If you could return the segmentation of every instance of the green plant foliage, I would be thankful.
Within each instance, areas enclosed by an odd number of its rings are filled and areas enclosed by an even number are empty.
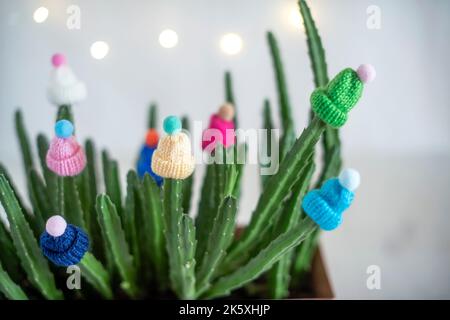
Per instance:
[[[288,132],[288,128],[291,127],[290,134],[295,136],[295,131],[291,108],[288,93],[284,70],[277,41],[275,37],[272,32],[268,32],[267,35],[268,42],[272,58],[275,74],[276,83],[278,92],[278,96],[280,109],[280,116],[282,127],[284,132]]]
[[[315,253],[317,249],[318,238],[320,234],[320,229],[316,229],[311,235],[310,237],[300,244],[293,258],[294,259],[293,268],[293,277],[299,281],[295,281],[300,283],[300,279],[304,276],[304,273],[310,271],[312,260]],[[337,175],[341,167],[340,146],[336,145],[331,153],[331,157],[328,162],[325,163],[323,171],[321,176],[316,184],[315,188],[319,188],[323,182]]]
[[[225,101],[233,105],[235,109],[235,115],[234,119],[235,127],[237,128],[238,126],[237,109],[235,97],[233,90],[233,83],[232,76],[230,71],[226,71],[228,72],[225,72],[224,80],[225,84]]]
[[[60,197],[60,208],[59,213],[72,223],[84,229],[85,229],[84,216],[83,210],[78,189],[76,182],[74,177],[58,177],[58,193]]]
[[[72,111],[72,106],[70,105],[63,105],[59,106],[56,118],[56,121],[63,120],[67,120],[71,122],[75,127],[74,119]],[[75,134],[75,129],[74,132]]]
[[[106,187],[106,193],[114,204],[119,215],[121,217],[122,207],[122,203],[120,182],[118,165],[117,161],[111,159],[107,151],[105,149],[102,153],[103,170],[105,189]]]
[[[107,271],[99,261],[89,252],[87,252],[79,264],[80,269],[83,276],[101,295],[104,299],[112,299],[113,295],[111,287],[110,277]]]
[[[44,229],[44,222],[52,211],[52,207],[47,195],[46,188],[43,182],[37,172],[32,168],[29,173],[29,184],[30,196],[33,207],[34,217],[39,231]]]
[[[268,159],[271,159],[273,146],[272,145],[272,130],[275,128],[270,104],[270,101],[267,99],[264,100],[263,111],[263,127],[266,131],[267,129],[266,140],[267,152]],[[266,181],[269,176],[270,175],[261,175],[261,181],[263,188],[264,186]],[[271,163],[266,163],[268,164],[262,164],[263,167],[270,167]]]
[[[315,146],[325,128],[325,124],[319,118],[314,118],[310,125],[305,129],[283,161],[280,164],[278,172],[270,177],[258,201],[257,207],[253,213],[249,224],[245,229],[241,239],[233,246],[225,260],[223,267],[225,272],[247,260],[252,249],[258,245],[258,239],[260,239],[260,234],[267,230],[270,225],[271,214],[276,211],[280,204],[291,189],[297,179],[307,168],[307,160],[313,155]]]
[[[328,84],[329,80],[326,61],[325,57],[325,53],[320,36],[315,23],[313,19],[309,8],[305,0],[299,0],[299,6],[305,28],[305,32],[307,37],[307,46],[313,72],[315,87],[324,87]],[[340,144],[339,131],[331,127],[327,127],[323,138],[325,154],[329,152],[334,146]]]
[[[24,167],[30,169],[34,167],[34,163],[29,140],[28,135],[25,129],[22,112],[18,109],[15,114],[15,126],[18,139],[22,156]]]
[[[292,106],[289,99],[286,78],[278,42],[272,32],[267,32],[267,40],[273,65],[278,99],[279,126],[275,121],[269,100],[265,98],[263,108],[263,127],[267,130],[268,154],[272,159],[279,146],[279,164],[277,173],[261,178],[262,190],[248,224],[240,233],[236,221],[239,210],[244,164],[238,162],[238,155],[247,153],[247,144],[239,142],[227,149],[219,143],[209,156],[211,161],[205,167],[195,219],[189,215],[195,193],[193,187],[194,175],[184,180],[165,179],[161,188],[148,173],[141,180],[134,170],[128,170],[126,178],[126,188],[122,189],[118,163],[105,150],[101,154],[101,162],[97,168],[97,152],[93,141],[89,138],[84,145],[88,165],[81,174],[75,177],[59,177],[47,168],[46,159],[49,141],[45,135],[39,134],[37,138],[37,159],[33,154],[20,109],[15,115],[15,125],[23,161],[30,207],[26,206],[6,169],[0,163],[0,201],[6,212],[10,228],[0,222],[0,294],[6,299],[82,299],[104,299],[176,297],[182,299],[215,298],[233,294],[238,288],[240,294],[255,298],[284,298],[304,282],[317,246],[319,233],[314,222],[305,215],[301,208],[302,199],[308,190],[337,175],[342,164],[338,131],[332,129],[317,117],[312,117],[308,126],[297,136]],[[64,287],[67,276],[60,267],[49,266],[39,247],[37,239],[45,228],[45,220],[55,214],[61,214],[70,223],[85,229],[89,235],[90,249],[78,264],[88,289],[75,293]],[[328,84],[327,67],[322,43],[306,2],[299,0],[299,6],[304,22],[315,85],[322,88]],[[237,106],[231,73],[227,71],[224,76],[224,100]],[[156,103],[149,106],[146,128],[157,129],[159,121]],[[58,108],[56,119],[74,120],[71,106],[63,105]],[[322,137],[324,142],[324,156],[320,165],[314,160],[316,145]],[[271,129],[281,128],[281,138],[272,136]],[[189,120],[185,116],[182,121],[183,130],[189,130]],[[320,171],[318,181],[311,181],[316,166]],[[103,179],[98,179],[97,170],[103,173]],[[98,194],[104,187],[106,194]],[[237,114],[234,122],[238,129]]]
[[[127,241],[130,247],[130,250],[134,258],[135,264],[138,271],[143,271],[142,262],[141,251],[147,252],[146,247],[140,245],[141,243],[145,243],[146,230],[138,233],[138,226],[137,217],[143,209],[143,201],[142,199],[143,195],[139,179],[135,171],[130,170],[127,175],[127,192],[125,202],[124,214],[122,220]]]
[[[221,278],[208,290],[204,296],[206,298],[213,298],[227,295],[232,290],[242,286],[256,278],[271,267],[275,263],[287,252],[298,244],[309,235],[315,227],[315,224],[310,220],[296,226],[296,227],[274,239],[267,247],[262,250],[246,264],[228,275]]]
[[[295,227],[300,221],[299,214],[300,216],[301,200],[308,190],[310,179],[314,171],[314,164],[310,159],[309,163],[309,167],[293,186],[291,194],[285,202],[283,209],[277,220],[274,224],[273,232],[273,236],[276,236],[288,231]],[[291,250],[277,262],[269,272],[269,292],[272,298],[279,299],[286,297],[288,294],[290,278],[290,270],[293,258],[293,251]]]
[[[170,179],[164,179],[163,188],[163,204],[166,242],[169,261],[170,279],[172,288],[181,299],[191,299],[195,297],[195,249],[196,247],[195,228],[193,220],[182,212],[182,180]]]
[[[209,288],[211,279],[217,267],[225,255],[228,247],[233,239],[234,234],[235,222],[237,207],[236,199],[230,196],[225,197],[218,210],[218,215],[214,218],[212,227],[208,239],[207,247],[203,258],[197,272],[197,294],[200,295]]]
[[[110,249],[116,266],[122,280],[121,287],[129,296],[134,298],[138,296],[137,279],[136,271],[133,262],[133,258],[129,250],[122,227],[120,219],[115,206],[107,195],[99,195],[96,202],[98,218],[102,233],[105,242]]]
[[[48,140],[45,135],[39,134],[37,138],[37,145],[39,158],[42,172],[45,180],[46,190],[48,197],[53,212],[56,212],[58,208],[57,191],[58,193],[57,177],[54,173],[49,170],[46,164],[46,155],[49,148],[49,144]],[[45,213],[44,216],[48,214],[49,213]]]
[[[92,249],[96,256],[104,259],[104,252],[103,241],[97,217],[96,208],[96,198],[98,190],[96,172],[97,174],[96,161],[96,151],[94,143],[91,139],[87,139],[85,143],[85,150],[87,161],[86,167],[79,177],[78,190],[79,188],[79,195],[82,207],[84,221],[91,240]]]
[[[299,0],[299,8],[302,16],[307,38],[308,53],[310,58],[314,81],[316,88],[321,87],[325,87],[329,81],[325,53],[320,36],[310,10],[305,0]],[[326,127],[323,137],[323,165],[317,185],[321,185],[326,179],[337,175],[342,165],[340,150],[340,145],[339,130],[330,127]],[[295,278],[301,278],[303,273],[309,270],[313,256],[316,250],[317,239],[320,231],[316,230],[306,241],[299,246],[295,255],[294,274]]]
[[[193,182],[193,174],[183,181],[183,192],[182,190],[183,198],[182,205],[183,211],[184,213],[189,214],[191,205],[192,194]],[[187,116],[183,116],[185,117],[182,117],[182,128],[187,131],[191,130],[190,129],[189,120]]]
[[[198,213],[195,222],[198,238],[198,243],[196,253],[196,258],[199,264],[204,256],[204,251],[206,250],[208,233],[208,226],[211,226],[215,215],[215,205],[214,201],[215,197],[214,195],[215,187],[214,188],[215,180],[215,167],[211,164],[206,165],[206,171],[204,177],[200,195],[200,201],[198,207]]]
[[[149,108],[148,117],[148,121],[147,128],[150,129],[157,129],[158,119],[157,105],[155,103],[151,103]]]
[[[12,241],[11,236],[5,225],[0,221],[0,262],[3,262],[3,266],[5,270],[13,280],[17,282],[22,280],[22,276],[20,266],[20,262],[18,258]]]
[[[22,289],[15,283],[14,282],[4,270],[0,261],[0,292],[2,292],[8,299],[17,300],[28,300],[28,298]]]
[[[62,299],[62,293],[56,288],[53,275],[50,270],[47,262],[41,253],[37,242],[25,218],[14,193],[4,175],[0,175],[0,200],[6,212],[10,224],[11,236],[22,266],[27,274],[28,279],[41,293],[45,297],[49,299]]]
[[[143,194],[143,207],[147,209],[142,211],[142,223],[141,225],[145,231],[147,238],[145,243],[150,244],[145,246],[147,249],[146,255],[143,256],[148,260],[152,262],[152,270],[154,270],[156,278],[163,282],[161,286],[165,286],[164,281],[167,277],[167,265],[166,242],[164,234],[164,220],[162,203],[160,197],[162,196],[159,188],[149,174],[145,174],[142,184]]]

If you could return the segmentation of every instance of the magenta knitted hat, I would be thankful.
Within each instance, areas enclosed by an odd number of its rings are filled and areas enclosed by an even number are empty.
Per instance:
[[[210,119],[209,127],[203,132],[202,143],[202,149],[204,150],[210,146],[214,147],[219,142],[225,146],[226,148],[234,145],[236,137],[235,136],[235,127],[233,119],[234,117],[234,107],[228,103],[223,104],[217,113],[218,114],[213,114]]]
[[[56,137],[53,138],[46,156],[46,162],[49,169],[60,176],[75,176],[82,172],[86,164],[86,159],[85,154],[82,148],[78,143],[73,135],[73,126],[71,122],[66,120],[61,120],[56,123],[55,128]]]

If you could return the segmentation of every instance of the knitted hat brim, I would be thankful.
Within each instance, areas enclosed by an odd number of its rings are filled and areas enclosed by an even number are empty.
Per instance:
[[[46,159],[47,165],[49,169],[55,173],[60,176],[75,176],[81,173],[84,169],[86,165],[86,157],[83,150],[80,146],[71,157],[63,159],[57,159],[53,158],[49,151],[47,154]]]
[[[313,110],[318,117],[323,121],[334,128],[338,128],[344,125],[348,118],[347,113],[343,112],[332,102],[323,89],[316,89],[312,94],[310,99]]]
[[[185,179],[191,175],[194,169],[194,160],[193,156],[189,156],[188,161],[176,162],[170,160],[163,159],[157,149],[153,155],[152,159],[151,168],[154,173],[159,176],[164,178],[179,179]]]
[[[311,219],[315,222],[323,229],[329,231],[334,229],[338,227],[342,222],[342,214],[334,211],[321,195],[318,190],[313,190],[307,194],[304,198],[302,202],[302,206],[305,211]]]
[[[73,239],[70,239],[70,243],[64,248],[54,248],[51,246],[57,244],[56,239],[45,232],[40,239],[40,245],[44,255],[56,265],[65,267],[77,264],[83,257],[89,247],[89,239],[83,230],[75,226],[69,224],[66,228],[70,228],[74,235]]]
[[[86,98],[87,94],[86,85],[82,82],[78,82],[69,86],[53,86],[48,88],[47,92],[48,98],[50,102],[58,106],[66,104],[74,104],[78,103],[82,101]]]

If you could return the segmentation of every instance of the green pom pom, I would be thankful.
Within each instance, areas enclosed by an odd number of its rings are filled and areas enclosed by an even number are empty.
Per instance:
[[[167,117],[166,117],[163,123],[163,127],[165,132],[170,135],[175,134],[181,131],[182,127],[182,126],[181,122],[179,118],[175,116],[169,116]]]
[[[313,110],[319,118],[331,126],[337,128],[341,127],[347,121],[348,113],[357,103],[361,96],[363,88],[363,84],[354,70],[348,68],[340,72],[334,79],[330,81],[327,87],[316,89],[312,94],[310,99]]]

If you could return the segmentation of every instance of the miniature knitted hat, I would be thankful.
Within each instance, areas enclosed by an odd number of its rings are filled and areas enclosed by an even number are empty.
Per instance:
[[[223,144],[226,148],[235,144],[235,137],[234,130],[235,128],[233,119],[234,117],[234,109],[233,105],[229,103],[224,103],[220,108],[217,114],[213,114],[210,119],[210,123],[208,128],[203,132],[202,145],[202,149],[206,149],[209,145],[213,144],[213,148],[219,142]],[[215,129],[219,131],[220,135],[217,135],[217,131],[213,131],[210,129]]]
[[[89,245],[89,240],[87,234],[80,228],[70,224],[67,224],[63,217],[56,215],[49,218],[46,223],[46,229],[42,234],[40,238],[40,246],[43,253],[48,259],[58,266],[63,266],[65,267],[76,264],[81,260],[88,249]]]
[[[357,71],[347,68],[342,71],[331,80],[325,88],[319,88],[313,91],[310,98],[312,109],[319,118],[331,126],[337,128],[341,127],[347,120],[349,111],[354,107],[361,96],[363,88],[363,84],[372,81],[376,77],[376,72],[372,65],[365,64],[360,66]]]
[[[156,149],[153,154],[151,168],[154,173],[164,178],[180,179],[184,179],[191,175],[194,169],[195,162],[191,152],[191,143],[189,138],[185,133],[181,132],[181,122],[179,118],[175,116],[169,116],[164,120],[163,127],[167,135],[160,140]]]
[[[60,54],[56,54],[52,56],[52,64],[54,68],[51,73],[47,90],[47,94],[50,102],[58,106],[63,105],[71,105],[82,101],[86,98],[87,92],[85,84],[77,79],[71,69],[66,63],[66,59],[64,55]]]
[[[48,168],[59,176],[75,176],[82,172],[86,164],[86,159],[85,154],[82,148],[78,143],[73,135],[73,126],[71,122],[67,120],[61,120],[56,122],[55,127],[55,131],[56,135],[51,142],[46,157],[46,163]]]
[[[149,129],[146,136],[146,143],[142,148],[140,154],[137,165],[137,171],[138,175],[142,178],[145,174],[145,173],[149,173],[156,182],[158,186],[161,186],[163,179],[152,171],[151,166],[153,154],[158,144],[159,139],[159,135],[155,129]]]
[[[340,177],[327,180],[320,190],[313,190],[306,194],[302,202],[302,206],[307,215],[320,226],[323,230],[332,230],[338,227],[342,222],[342,214],[352,203],[354,196],[353,191],[359,186],[360,178],[359,174],[356,170],[350,169],[346,169],[341,172]]]

